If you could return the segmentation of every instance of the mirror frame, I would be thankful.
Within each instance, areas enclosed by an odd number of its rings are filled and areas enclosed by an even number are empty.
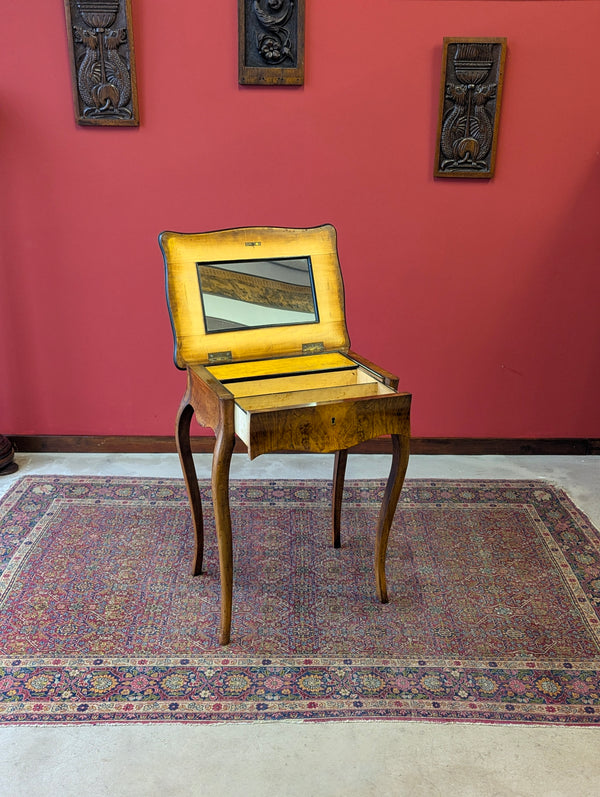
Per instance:
[[[315,293],[311,257],[302,257],[252,260],[220,261],[212,263],[197,263],[197,269],[206,333],[217,334],[221,332],[316,323],[319,319]],[[262,266],[258,271],[265,271],[264,267],[273,264],[279,266],[296,262],[302,264],[302,268],[290,268],[290,272],[308,277],[308,283],[287,281],[265,273],[256,273],[253,264]],[[236,309],[233,305],[227,306],[232,302],[239,302],[241,311],[236,320]],[[225,302],[221,311],[217,307],[209,315],[210,306]],[[210,328],[209,318],[217,322],[216,328]],[[270,313],[279,320],[268,320]],[[290,314],[286,321],[282,317],[286,312]],[[226,316],[216,315],[225,312]],[[294,300],[299,304],[294,307]]]

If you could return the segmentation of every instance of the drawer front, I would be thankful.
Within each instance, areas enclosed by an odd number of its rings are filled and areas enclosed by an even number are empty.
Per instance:
[[[263,453],[279,450],[292,450],[319,453],[325,453],[347,448],[383,435],[394,434],[408,435],[410,431],[410,413],[411,395],[394,393],[326,403],[266,410],[244,412],[238,408],[236,414],[236,431],[246,444],[251,459]]]

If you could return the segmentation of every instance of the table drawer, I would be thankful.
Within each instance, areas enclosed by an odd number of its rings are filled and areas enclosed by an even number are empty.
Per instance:
[[[247,446],[250,459],[268,451],[279,450],[289,450],[324,453],[350,447],[386,434],[410,434],[410,394],[387,390],[369,395],[354,395],[332,400],[332,390],[322,391],[321,401],[316,394],[312,403],[265,407],[253,409],[236,402],[235,411],[235,426],[237,434]]]

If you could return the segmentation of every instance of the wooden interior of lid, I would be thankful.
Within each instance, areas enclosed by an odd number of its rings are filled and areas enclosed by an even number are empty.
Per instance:
[[[175,341],[175,363],[180,368],[195,364],[209,364],[288,356],[321,351],[348,351],[349,341],[345,319],[343,286],[337,251],[336,230],[331,224],[305,229],[265,227],[249,227],[203,233],[163,232],[159,239],[165,262],[167,297]],[[290,258],[310,257],[319,320],[313,323],[207,332],[198,276],[198,264]]]

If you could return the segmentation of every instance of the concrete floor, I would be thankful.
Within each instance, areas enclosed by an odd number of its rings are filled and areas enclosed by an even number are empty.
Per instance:
[[[293,797],[359,797],[396,795],[524,796],[595,797],[600,794],[600,729],[472,725],[384,721],[306,724],[291,722],[197,726],[191,725],[0,728],[0,796],[5,797],[104,797],[206,795]],[[563,488],[600,529],[600,457],[413,457],[409,464],[408,478],[465,478],[544,479]],[[20,469],[15,475],[0,477],[0,496],[21,475],[36,473],[180,477],[176,455],[61,454],[17,455]],[[264,456],[250,463],[245,455],[234,455],[231,478],[330,478],[333,457],[312,455]],[[350,456],[346,478],[386,477],[389,463],[387,456]],[[209,476],[210,456],[195,457],[200,478]]]

